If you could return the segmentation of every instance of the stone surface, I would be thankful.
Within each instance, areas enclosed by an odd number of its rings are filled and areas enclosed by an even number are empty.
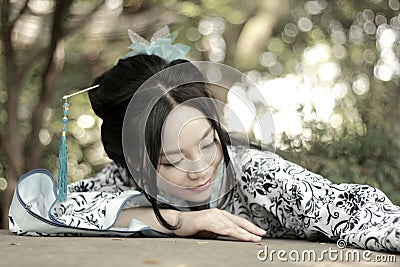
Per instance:
[[[10,233],[6,230],[0,230],[0,266],[39,266],[43,267],[80,266],[170,266],[174,267],[209,266],[299,266],[326,266],[400,266],[400,254],[376,252],[351,248],[339,249],[335,243],[323,243],[300,240],[274,239],[264,239],[259,243],[252,243],[227,240],[194,239],[186,238],[126,238],[98,237],[37,237],[17,236]],[[258,257],[264,257],[269,256],[262,262]],[[293,260],[298,256],[298,261]]]

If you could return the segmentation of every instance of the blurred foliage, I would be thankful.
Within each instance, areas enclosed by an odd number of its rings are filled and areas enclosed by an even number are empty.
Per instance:
[[[278,147],[278,153],[336,182],[368,184],[379,188],[387,194],[394,203],[400,204],[400,155],[399,122],[400,108],[399,71],[394,71],[390,78],[382,77],[378,72],[384,52],[377,37],[384,30],[389,29],[393,30],[396,40],[391,48],[390,59],[387,63],[398,69],[400,52],[399,33],[399,1],[374,1],[291,1],[291,11],[281,25],[276,26],[273,35],[281,39],[284,46],[276,60],[282,64],[283,70],[281,74],[297,72],[298,65],[291,63],[294,59],[299,63],[306,49],[318,43],[323,43],[335,49],[344,48],[343,55],[338,55],[335,60],[342,71],[333,83],[346,83],[351,88],[341,100],[336,100],[334,111],[344,119],[341,127],[333,127],[328,123],[314,121],[302,124],[313,131],[311,137],[285,135],[282,142],[286,145]],[[308,31],[299,31],[295,38],[289,39],[285,34],[288,25],[298,25],[301,18],[308,18],[314,26]],[[358,92],[356,78],[367,77],[366,92]],[[358,30],[356,39],[352,34],[354,29]],[[326,7],[319,12],[318,7]],[[386,75],[392,71],[388,67]],[[309,5],[315,5],[313,10]]]
[[[65,62],[54,103],[46,112],[44,128],[41,133],[41,141],[45,147],[41,166],[48,169],[56,175],[58,167],[58,148],[61,130],[62,96],[90,85],[94,78],[113,65],[117,59],[126,53],[129,43],[125,29],[131,27],[147,38],[164,23],[170,24],[170,29],[179,31],[177,41],[193,46],[189,57],[195,60],[209,60],[228,64],[242,71],[256,73],[264,79],[273,79],[293,74],[302,77],[314,77],[310,86],[345,84],[346,94],[334,101],[333,112],[342,118],[342,124],[334,127],[329,122],[316,119],[303,122],[302,127],[312,131],[309,135],[283,133],[277,149],[278,154],[328,178],[334,182],[365,183],[382,189],[394,203],[400,204],[400,149],[399,134],[400,72],[392,70],[388,76],[384,67],[379,73],[379,66],[386,66],[388,59],[381,59],[383,51],[379,46],[377,35],[384,29],[392,29],[397,39],[391,48],[392,65],[397,66],[400,53],[399,35],[400,23],[398,0],[365,0],[314,1],[296,0],[275,1],[271,0],[245,1],[237,0],[206,0],[188,1],[166,0],[151,1],[127,0],[123,1],[107,1],[108,5],[89,25],[70,38],[65,40]],[[70,121],[68,125],[69,173],[73,181],[95,174],[107,161],[100,139],[100,122],[91,109],[87,95],[81,95],[71,99]],[[36,71],[41,66],[38,61],[20,97],[20,117],[25,136],[30,133],[29,117],[37,96],[40,81]],[[328,59],[319,61],[333,63],[339,70],[328,82],[317,75],[320,64],[305,64],[305,53],[320,44],[327,46],[331,52]],[[4,126],[7,116],[3,107],[7,99],[2,84],[0,90],[0,127]],[[6,159],[1,151],[0,178],[5,176]],[[73,7],[77,10],[88,5],[92,1],[77,1]],[[159,16],[149,15],[134,21],[142,13],[153,11]],[[305,115],[303,107],[299,105],[298,114],[302,119]],[[94,124],[82,118],[84,114],[94,119]],[[0,64],[0,71],[5,66]]]

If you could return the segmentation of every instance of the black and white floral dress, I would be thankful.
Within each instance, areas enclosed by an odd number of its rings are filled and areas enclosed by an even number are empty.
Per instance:
[[[233,187],[233,199],[224,209],[251,221],[267,231],[266,237],[304,238],[311,240],[329,240],[334,241],[341,239],[354,246],[374,250],[383,250],[400,252],[400,207],[395,205],[378,189],[367,185],[351,184],[334,184],[320,175],[313,173],[270,152],[238,147],[228,147],[238,183]],[[143,194],[134,188],[126,170],[111,163],[94,177],[70,184],[68,188],[69,193],[65,202],[56,202],[54,184],[51,174],[44,170],[36,170],[28,173],[21,178],[16,190],[10,210],[9,223],[11,232],[23,235],[130,235],[165,236],[133,218],[128,228],[118,228],[113,226],[121,209],[142,206],[151,206]]]

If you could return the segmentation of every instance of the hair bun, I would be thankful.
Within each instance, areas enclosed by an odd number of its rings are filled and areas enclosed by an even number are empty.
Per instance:
[[[89,96],[92,107],[96,115],[103,119],[109,116],[118,106],[118,110],[120,110],[120,105],[126,102],[126,107],[130,100],[139,87],[150,77],[163,69],[167,66],[167,62],[158,56],[150,55],[138,55],[124,59],[120,59],[116,65],[95,79],[93,84],[99,84],[98,88],[89,92]]]
[[[131,99],[137,90],[147,79],[167,66],[167,62],[157,56],[149,55],[138,55],[124,59],[120,59],[116,65],[95,79],[93,84],[97,84],[100,86],[94,90],[89,91],[89,97],[93,110],[97,116],[103,120],[101,128],[101,135],[102,141],[105,151],[110,159],[119,164],[125,165],[122,147],[122,130],[125,113]]]

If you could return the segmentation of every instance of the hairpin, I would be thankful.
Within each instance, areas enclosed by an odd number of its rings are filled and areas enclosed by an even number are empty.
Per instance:
[[[68,102],[68,98],[86,92],[95,88],[99,87],[99,85],[95,85],[88,88],[79,91],[72,94],[63,96],[64,103],[63,106],[63,112],[62,125],[63,123],[62,132],[60,145],[59,152],[59,168],[58,172],[57,191],[57,200],[61,201],[65,201],[67,193],[68,175],[68,170],[67,166],[68,162],[68,154],[66,142],[66,138],[68,118],[69,108],[70,106]]]
[[[146,40],[142,37],[133,31],[128,28],[128,34],[132,43],[128,48],[132,50],[122,57],[122,59],[126,59],[126,58],[141,54],[148,55],[156,55],[164,59],[168,62],[172,62],[173,60],[185,58],[187,54],[191,47],[180,43],[172,44],[175,39],[177,35],[177,32],[170,33],[168,26],[165,26],[159,30],[152,35],[150,42]]]

